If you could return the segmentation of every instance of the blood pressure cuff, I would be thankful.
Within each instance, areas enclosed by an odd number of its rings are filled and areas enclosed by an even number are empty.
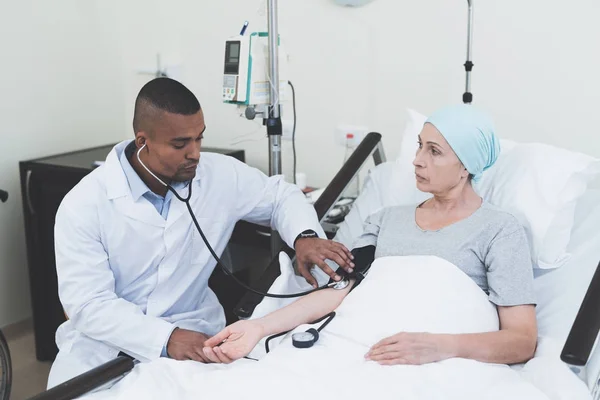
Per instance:
[[[366,276],[370,267],[374,260],[376,247],[373,245],[353,249],[351,252],[354,257],[353,262],[355,266],[352,273],[348,273],[340,266],[336,271],[337,274],[344,278],[356,280],[350,291],[354,290],[362,281]],[[330,279],[329,283],[333,283],[334,279]]]

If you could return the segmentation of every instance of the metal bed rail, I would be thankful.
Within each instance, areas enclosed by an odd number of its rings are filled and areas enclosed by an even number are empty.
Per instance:
[[[587,364],[600,330],[600,263],[599,263],[578,312],[562,351],[561,354],[561,360],[568,364],[576,366],[583,366]]]
[[[133,369],[135,363],[132,358],[124,356],[120,356],[89,371],[71,379],[31,398],[28,400],[67,400],[74,399],[91,391],[107,383],[124,375]]]

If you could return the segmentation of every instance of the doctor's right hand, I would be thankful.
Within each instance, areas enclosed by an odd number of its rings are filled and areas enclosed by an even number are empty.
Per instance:
[[[230,363],[236,360],[247,356],[257,344],[264,336],[263,327],[257,321],[251,320],[243,320],[226,327],[216,335],[205,342],[204,354],[213,362],[218,363]]]
[[[167,346],[167,353],[170,358],[177,360],[192,360],[204,363],[209,363],[212,361],[207,358],[203,351],[204,343],[210,338],[205,334],[185,329],[175,328],[170,337]]]

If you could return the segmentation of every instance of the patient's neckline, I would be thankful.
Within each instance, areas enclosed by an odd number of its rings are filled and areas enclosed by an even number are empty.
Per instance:
[[[417,211],[427,200],[424,201],[416,206],[413,211],[413,217],[412,219],[415,226],[418,230],[424,233],[435,233],[440,232],[461,224],[471,219],[475,216],[487,205],[486,201],[482,198],[481,205],[475,210],[471,214],[464,218],[449,224],[437,229],[425,229],[420,226],[417,221]]]

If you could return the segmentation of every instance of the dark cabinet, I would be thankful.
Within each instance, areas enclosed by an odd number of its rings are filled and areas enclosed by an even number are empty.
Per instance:
[[[22,167],[21,172],[24,197],[24,210],[26,239],[32,309],[36,342],[36,355],[39,360],[53,360],[57,350],[54,341],[54,334],[58,325],[64,321],[64,317],[58,297],[56,272],[54,260],[54,218],[62,199],[79,180],[72,171],[63,174],[52,169]]]
[[[56,212],[64,196],[85,176],[92,171],[94,162],[104,160],[114,145],[109,145],[95,148],[28,161],[20,162],[20,172],[32,307],[37,360],[43,361],[53,360],[58,352],[55,342],[55,331],[65,319],[58,295],[54,247],[54,225]],[[266,266],[270,260],[270,240],[263,235],[268,234],[268,229],[244,222],[239,222],[224,258],[231,262],[236,276],[245,281],[251,280],[253,275],[259,276],[261,271],[253,271],[250,266]],[[228,322],[235,320],[232,309],[244,292],[232,280],[219,269],[215,269],[210,281],[211,288],[215,291],[225,309]],[[230,155],[245,163],[244,151],[209,148],[203,148],[204,152],[215,152]]]

